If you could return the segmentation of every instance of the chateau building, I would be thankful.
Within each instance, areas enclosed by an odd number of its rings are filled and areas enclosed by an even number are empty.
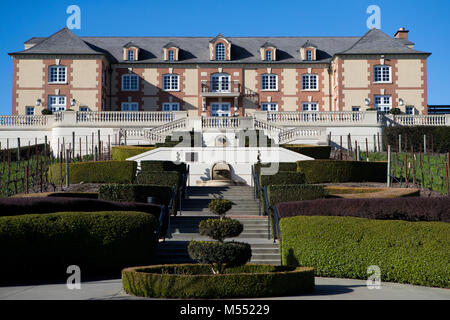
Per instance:
[[[185,111],[189,117],[210,116],[250,116],[256,111],[365,111],[372,108],[383,111],[398,107],[405,114],[427,114],[427,59],[431,53],[415,50],[412,42],[408,40],[408,31],[401,27],[392,37],[374,28],[361,37],[227,37],[221,34],[213,37],[79,37],[65,28],[48,37],[36,37],[26,41],[24,51],[9,53],[13,60],[13,88],[12,115],[41,115],[43,108],[58,111],[70,109],[77,111]]]

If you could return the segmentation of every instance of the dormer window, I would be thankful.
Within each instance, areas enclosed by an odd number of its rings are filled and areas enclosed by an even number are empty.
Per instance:
[[[317,56],[317,46],[311,42],[309,41],[307,41],[300,49],[300,56],[301,60],[306,61],[316,61],[317,59],[316,54]]]
[[[231,60],[231,42],[226,39],[222,34],[219,34],[213,39],[209,42],[210,56],[210,60],[215,61],[227,61]]]
[[[126,61],[136,61],[138,60],[139,52],[139,47],[135,44],[132,42],[128,42],[123,48],[123,59]]]
[[[225,45],[223,43],[219,43],[216,45],[215,52],[215,60],[218,61],[224,61],[225,59]]]
[[[132,50],[128,50],[128,61],[134,61],[134,51]]]
[[[268,42],[265,42],[260,48],[261,60],[264,61],[276,61],[276,47],[272,44]]]
[[[169,42],[163,47],[164,53],[164,60],[172,62],[173,61],[178,61],[179,59],[179,48],[175,43],[171,42]]]

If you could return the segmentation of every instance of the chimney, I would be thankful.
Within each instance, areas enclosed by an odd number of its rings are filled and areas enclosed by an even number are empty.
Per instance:
[[[396,33],[394,37],[398,39],[404,39],[408,40],[408,34],[409,30],[407,30],[403,27],[401,27]]]

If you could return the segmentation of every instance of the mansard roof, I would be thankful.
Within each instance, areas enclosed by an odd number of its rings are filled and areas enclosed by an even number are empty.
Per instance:
[[[179,48],[179,46],[173,42],[171,41],[167,43],[163,48],[167,48],[165,49],[172,48]]]
[[[268,48],[272,47],[275,48],[277,47],[273,44],[269,42],[265,42],[261,47],[264,48]]]
[[[131,41],[124,45],[124,48],[130,48],[132,47],[139,48],[138,44],[137,46],[133,41]]]
[[[308,40],[300,47],[303,48],[318,48],[317,45],[316,45],[309,40]]]
[[[411,42],[393,38],[374,28],[361,37],[231,37],[225,38],[232,43],[230,61],[210,61],[209,43],[214,40],[223,37],[221,33],[212,40],[208,37],[79,37],[69,30],[65,28],[47,38],[34,37],[26,42],[36,44],[30,49],[10,54],[14,55],[37,54],[104,54],[113,64],[118,62],[130,64],[139,63],[209,63],[231,64],[236,63],[261,63],[260,48],[268,44],[277,48],[277,60],[270,62],[274,64],[287,63],[320,63],[329,63],[335,55],[362,54],[420,54],[429,55],[428,53],[415,50],[408,47]],[[123,45],[131,42],[140,49],[140,61],[129,61],[123,62]],[[305,44],[317,46],[317,56],[315,61],[302,61],[299,57],[299,48]],[[175,44],[180,49],[178,62],[165,61],[162,48]]]

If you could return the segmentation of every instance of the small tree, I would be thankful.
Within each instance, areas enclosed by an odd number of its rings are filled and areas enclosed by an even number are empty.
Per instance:
[[[249,261],[251,257],[251,248],[248,243],[234,242],[224,242],[225,238],[237,237],[243,230],[243,225],[239,221],[225,217],[225,213],[231,209],[231,201],[223,199],[215,199],[210,202],[209,206],[210,210],[219,215],[219,218],[205,220],[200,222],[199,227],[200,234],[210,237],[217,241],[190,241],[188,248],[189,257],[201,263],[210,264],[213,274],[222,274],[226,267],[231,267],[243,265]]]

